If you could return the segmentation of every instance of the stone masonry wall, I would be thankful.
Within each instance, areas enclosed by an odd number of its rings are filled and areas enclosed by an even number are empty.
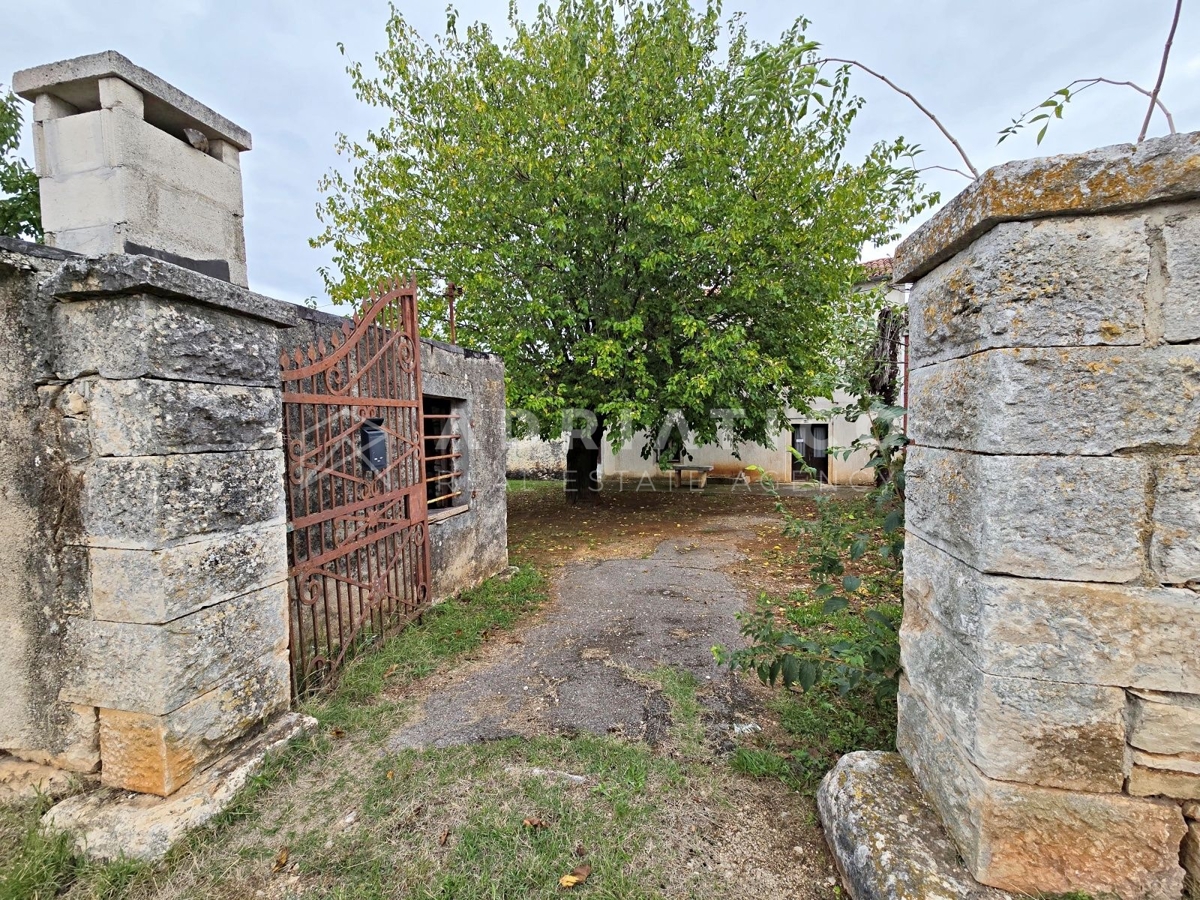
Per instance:
[[[992,169],[903,245],[896,257],[898,279],[917,281],[911,295],[910,449],[899,747],[978,881],[1012,891],[1114,893],[1123,897],[1178,898],[1187,872],[1200,878],[1197,807],[1200,796],[1200,199],[1200,135],[1193,134]]]
[[[99,768],[105,785],[165,796],[289,704],[286,603],[286,556],[278,367],[278,329],[295,321],[280,305],[233,286],[143,256],[69,257],[34,263],[44,249],[23,245],[6,254],[0,277],[15,325],[5,342],[27,356],[5,372],[18,399],[5,461],[27,497],[8,509],[35,509],[11,524],[19,534],[12,571],[26,572],[35,595],[0,602],[3,625],[17,633],[24,651],[5,661],[6,704],[12,705],[18,734],[0,731],[0,749],[83,771]]]

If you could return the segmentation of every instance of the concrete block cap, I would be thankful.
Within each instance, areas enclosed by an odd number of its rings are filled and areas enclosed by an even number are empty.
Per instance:
[[[49,94],[84,112],[101,109],[100,79],[118,77],[144,94],[144,120],[186,141],[185,127],[199,131],[209,139],[226,141],[240,151],[252,149],[251,134],[202,103],[150,72],[136,65],[119,53],[111,50],[47,64],[15,72],[12,78],[13,91],[31,102],[39,95]]]

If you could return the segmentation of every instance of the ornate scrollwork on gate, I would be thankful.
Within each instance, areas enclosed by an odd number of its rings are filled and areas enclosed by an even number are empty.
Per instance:
[[[429,603],[429,557],[424,473],[420,359],[415,300],[415,282],[392,282],[380,285],[364,311],[303,349],[281,355],[289,530],[289,589],[293,685],[297,695],[328,684],[352,653],[401,629]]]

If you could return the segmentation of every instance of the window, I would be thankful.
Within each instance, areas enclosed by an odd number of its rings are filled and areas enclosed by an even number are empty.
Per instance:
[[[427,490],[427,505],[431,512],[465,505],[464,458],[461,421],[466,402],[444,397],[424,395],[422,399],[425,437],[425,475]]]

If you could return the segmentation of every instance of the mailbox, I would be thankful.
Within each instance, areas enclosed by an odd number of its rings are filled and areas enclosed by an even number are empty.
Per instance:
[[[386,433],[382,427],[384,422],[383,418],[369,418],[360,427],[360,453],[364,464],[366,468],[377,475],[388,467]]]

